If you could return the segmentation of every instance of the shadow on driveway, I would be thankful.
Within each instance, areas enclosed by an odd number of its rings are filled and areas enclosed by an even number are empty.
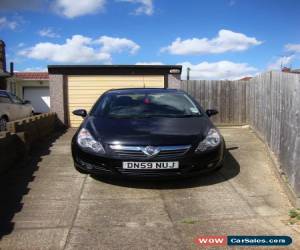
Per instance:
[[[221,170],[203,174],[196,177],[186,178],[182,179],[158,180],[160,181],[143,179],[144,180],[138,180],[114,178],[92,175],[91,177],[99,181],[110,184],[115,185],[126,187],[145,189],[179,189],[188,188],[211,185],[223,182],[235,177],[239,174],[240,170],[240,165],[230,152],[232,150],[238,149],[235,147],[233,148],[228,148],[225,152],[224,161],[223,166]]]
[[[41,160],[42,156],[49,155],[50,151],[49,149],[54,141],[56,141],[65,131],[59,131],[54,133],[50,136],[41,140],[36,142],[33,146],[26,159],[20,160],[21,162],[17,163],[11,168],[6,172],[0,175],[0,240],[4,235],[8,235],[13,231],[14,227],[14,223],[12,222],[14,215],[22,210],[23,206],[22,200],[23,196],[29,193],[30,189],[28,186],[35,179],[34,172],[38,170],[38,164]]]

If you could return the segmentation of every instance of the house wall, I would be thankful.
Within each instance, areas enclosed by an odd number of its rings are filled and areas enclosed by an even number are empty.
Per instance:
[[[181,88],[181,75],[179,74],[168,74],[168,88],[172,88],[179,89]]]
[[[59,74],[49,74],[49,78],[50,86],[49,84],[50,95],[50,99],[51,105],[50,110],[51,112],[55,112],[57,115],[58,120],[63,124],[67,125],[68,123],[68,119],[67,115],[68,111],[67,102],[68,104],[67,97],[67,90],[66,92],[67,86],[67,76]]]
[[[9,91],[15,94],[22,99],[23,99],[23,88],[26,87],[49,87],[49,81],[47,80],[25,80],[13,78],[12,78],[8,80],[7,89]]]

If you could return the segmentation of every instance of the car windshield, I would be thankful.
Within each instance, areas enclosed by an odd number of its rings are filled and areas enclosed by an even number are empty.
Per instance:
[[[110,94],[106,95],[102,101],[94,108],[94,113],[92,110],[92,114],[96,116],[104,116],[112,118],[137,118],[160,117],[181,117],[200,116],[200,111],[190,98],[186,95],[181,93],[151,93],[143,94],[137,93],[139,94]]]

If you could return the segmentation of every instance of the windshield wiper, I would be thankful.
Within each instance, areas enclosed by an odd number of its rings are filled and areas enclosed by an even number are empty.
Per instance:
[[[146,115],[140,115],[124,116],[110,115],[109,118],[120,119],[135,119],[152,118],[160,117],[169,118],[182,118],[195,117],[199,117],[202,115],[200,114],[187,114],[179,115],[161,114],[150,114]]]
[[[157,114],[155,115],[144,116],[148,118],[149,117],[159,117],[174,118],[178,118],[193,117],[198,117],[201,115],[199,114],[190,114],[176,115],[172,115],[168,114],[162,115]]]
[[[185,117],[199,117],[200,115],[200,113],[196,113],[198,114],[189,114],[183,116]]]
[[[142,115],[142,116],[137,115],[127,116],[114,116],[110,115],[112,116],[108,116],[109,118],[118,119],[139,119],[146,118],[150,118],[153,116],[146,116]]]

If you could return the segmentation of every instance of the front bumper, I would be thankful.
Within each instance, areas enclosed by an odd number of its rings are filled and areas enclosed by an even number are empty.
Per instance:
[[[223,139],[221,144],[213,150],[199,154],[192,153],[193,149],[184,156],[175,158],[170,158],[166,160],[158,160],[154,158],[144,160],[131,158],[121,159],[117,159],[107,156],[104,157],[91,154],[84,151],[74,142],[72,144],[72,153],[74,164],[76,168],[90,174],[120,177],[139,177],[154,178],[165,177],[169,178],[176,177],[184,177],[195,176],[199,174],[211,171],[221,166],[223,162],[224,152],[225,145]],[[154,161],[159,161],[163,162],[172,161],[179,161],[179,169],[123,169],[122,166],[123,161],[141,162]]]

